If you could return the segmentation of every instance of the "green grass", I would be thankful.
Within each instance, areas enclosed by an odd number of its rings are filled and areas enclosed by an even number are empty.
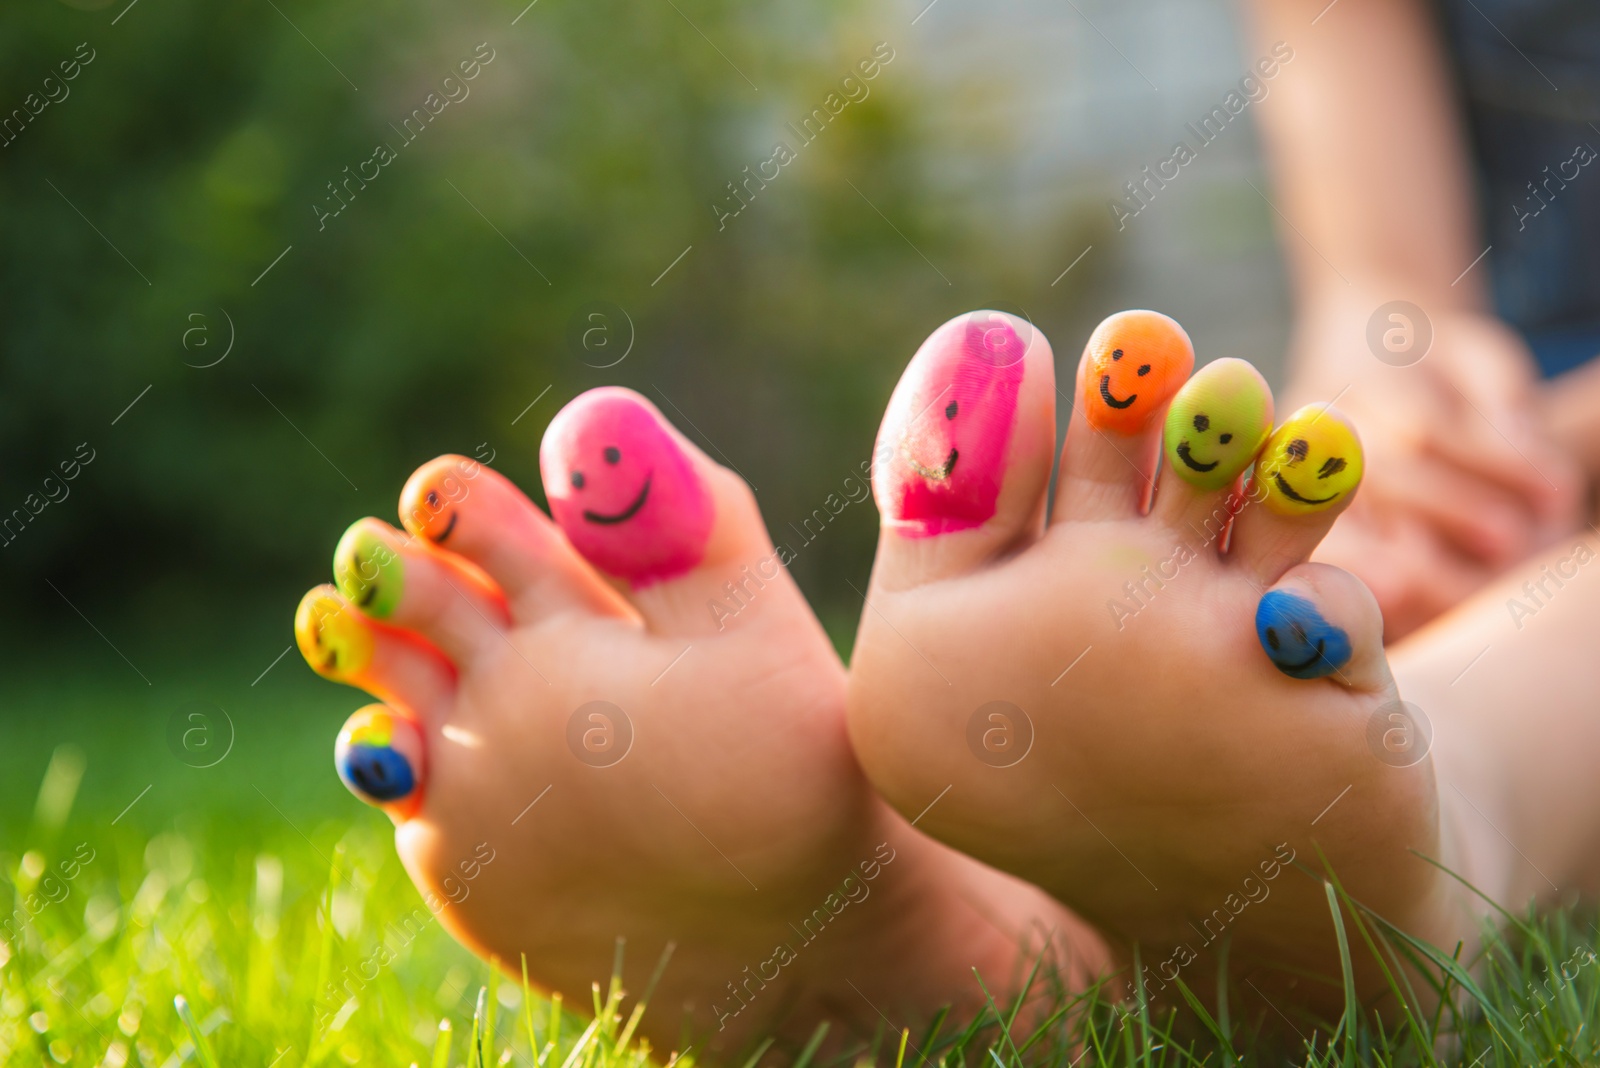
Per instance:
[[[359,696],[305,679],[297,664],[269,684],[228,683],[225,706],[236,725],[235,750],[213,769],[188,768],[166,748],[171,709],[217,696],[205,682],[158,690],[110,673],[71,680],[41,669],[36,690],[11,678],[0,697],[12,707],[0,764],[0,909],[10,909],[10,935],[0,916],[0,1064],[279,1066],[366,1064],[452,1068],[511,1063],[549,1068],[637,1068],[670,1060],[635,1040],[641,1002],[611,981],[552,1003],[505,979],[457,946],[432,919],[395,858],[388,820],[347,797],[331,773],[329,750],[342,713],[360,703]],[[914,1034],[881,1031],[851,1046],[757,1047],[747,1067],[788,1062],[977,1068],[1295,1064],[1550,1065],[1600,1062],[1600,967],[1590,952],[1596,932],[1588,912],[1565,909],[1527,921],[1511,918],[1471,973],[1432,947],[1401,944],[1401,950],[1446,968],[1450,995],[1441,1008],[1376,1018],[1351,1004],[1339,1020],[1281,1019],[1245,989],[1202,1001],[1182,986],[1179,1007],[1140,1000],[1118,1005],[1096,990],[1068,997],[1046,968],[1034,975],[1026,1012],[1010,1001],[969,1022],[947,1019]],[[1329,923],[1350,958],[1375,952],[1382,923],[1358,910],[1331,908],[1342,892],[1331,883]],[[1396,988],[1417,1003],[1396,970]]]

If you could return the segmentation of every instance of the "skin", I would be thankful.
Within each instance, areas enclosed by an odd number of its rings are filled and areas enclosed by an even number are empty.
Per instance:
[[[362,609],[330,585],[311,590],[297,615],[297,641],[316,670],[384,700],[357,713],[338,744],[336,764],[351,791],[395,820],[396,847],[429,912],[462,943],[519,978],[524,957],[535,985],[576,998],[609,973],[618,936],[626,939],[623,985],[642,992],[665,946],[677,945],[640,1029],[662,1052],[693,1043],[697,1060],[742,1062],[752,1040],[770,1034],[794,1050],[825,1020],[833,1053],[871,1036],[883,1017],[918,1028],[944,1003],[975,1012],[984,1002],[971,969],[1002,990],[1022,972],[1019,954],[1048,942],[1078,985],[1105,966],[1104,942],[1047,895],[929,841],[872,792],[852,755],[844,725],[845,669],[774,552],[748,486],[693,447],[638,394],[609,388],[577,397],[551,423],[540,460],[556,512],[552,520],[499,473],[461,457],[443,457],[418,469],[400,495],[404,531],[362,519],[341,539],[369,560],[393,556],[374,580],[399,587],[391,605],[381,592]],[[352,751],[383,739],[414,773],[415,790],[404,798],[371,795]],[[582,512],[621,505],[653,473],[651,500],[626,521],[595,525]],[[366,658],[326,656],[333,640],[370,646]],[[580,470],[592,494],[571,494],[571,475]],[[709,606],[728,603],[739,590],[738,611],[716,615]],[[605,447],[624,449],[620,464],[606,465]]]
[[[1362,498],[1319,551],[1318,558],[1348,568],[1369,583],[1384,610],[1388,638],[1397,639],[1471,594],[1515,562],[1578,526],[1582,475],[1554,421],[1545,417],[1529,352],[1491,310],[1485,262],[1468,270],[1488,244],[1478,230],[1462,119],[1436,25],[1424,0],[1345,0],[1324,13],[1325,0],[1251,0],[1250,54],[1265,55],[1282,40],[1295,54],[1272,81],[1270,95],[1253,107],[1274,177],[1273,201],[1287,225],[1281,234],[1293,284],[1297,320],[1292,342],[1290,399],[1298,404],[1333,395],[1359,428],[1374,464]],[[1390,366],[1368,353],[1367,327],[1376,309],[1398,298],[1419,306],[1431,324],[1433,341],[1424,358],[1408,366]]]

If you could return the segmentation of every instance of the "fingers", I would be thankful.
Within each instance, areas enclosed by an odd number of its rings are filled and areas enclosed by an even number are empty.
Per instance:
[[[416,814],[422,804],[426,771],[424,734],[413,720],[381,704],[373,704],[360,709],[349,718],[338,736],[335,747],[335,765],[340,779],[353,794],[366,803],[382,809],[398,824]]]
[[[1534,547],[1534,515],[1512,492],[1474,473],[1424,454],[1402,453],[1384,457],[1385,505],[1389,508],[1414,512],[1457,548],[1491,566],[1505,566],[1527,555]]]
[[[1353,426],[1333,408],[1313,404],[1298,410],[1273,432],[1262,449],[1245,496],[1244,507],[1235,520],[1231,557],[1234,565],[1248,570],[1263,584],[1273,583],[1289,568],[1306,561],[1356,491],[1364,469],[1362,448]]]
[[[459,664],[502,635],[510,620],[502,596],[484,576],[449,554],[432,548],[429,543],[409,538],[379,520],[368,518],[354,523],[340,540],[334,555],[334,579],[344,597],[369,617],[421,635]]]
[[[484,571],[506,597],[515,621],[527,622],[570,607],[614,614],[629,613],[616,593],[589,568],[553,522],[533,502],[503,475],[466,457],[446,455],[424,464],[408,480],[399,499],[402,523],[411,534],[462,557]]]
[[[913,356],[893,394],[880,427],[874,457],[873,490],[883,524],[874,582],[895,589],[968,571],[1002,551],[1039,535],[1055,437],[1053,357],[1047,341],[1024,320],[998,312],[977,311],[954,318],[934,331]]]
[[[1305,564],[1293,568],[1260,598],[1254,623],[1262,651],[1275,669],[1293,679],[1310,680],[1327,678],[1350,689],[1377,693],[1393,686],[1382,644],[1382,617],[1375,598],[1352,574],[1327,565]]]
[[[1079,366],[1076,386],[1077,406],[1070,422],[1061,461],[1054,514],[1057,520],[1092,520],[1125,518],[1146,512],[1154,492],[1154,477],[1159,458],[1162,421],[1168,403],[1188,378],[1194,362],[1193,346],[1181,326],[1163,314],[1141,310],[1120,312],[1102,322],[1088,340]]]
[[[295,640],[308,665],[326,678],[362,689],[375,697],[422,718],[436,719],[442,716],[455,686],[455,670],[439,651],[416,636],[376,623],[350,604],[332,585],[316,586],[303,597],[295,616]]]

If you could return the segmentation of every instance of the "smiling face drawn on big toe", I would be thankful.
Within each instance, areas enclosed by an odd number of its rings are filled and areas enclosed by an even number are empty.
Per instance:
[[[1179,391],[1168,410],[1164,437],[1167,462],[1182,479],[1202,489],[1215,490],[1228,486],[1248,467],[1270,432],[1274,413],[1270,388],[1253,366],[1243,360],[1225,358],[1204,366]]]
[[[552,515],[575,548],[597,568],[638,588],[685,573],[701,561],[714,519],[712,499],[691,461],[648,405],[632,391],[606,387],[585,393],[570,403],[552,420],[541,449],[541,470]]]
[[[1024,374],[1027,346],[1006,315],[980,310],[950,321],[930,335],[913,359],[920,372],[905,376],[893,395],[878,443],[879,471],[874,487],[881,514],[902,534],[919,537],[978,527],[994,515],[1017,411],[1018,396]]]
[[[1263,499],[1269,510],[1281,515],[1302,515],[1329,507],[1356,489],[1363,474],[1363,451],[1355,432],[1344,420],[1321,405],[1309,405],[1297,411],[1270,436],[1258,462],[1256,478],[1264,488]]]
[[[1193,366],[1194,352],[1188,335],[1176,321],[1152,310],[1130,310],[1111,315],[1096,328],[1088,342],[1082,402],[1090,426],[1130,435],[1139,432],[1185,382]]]

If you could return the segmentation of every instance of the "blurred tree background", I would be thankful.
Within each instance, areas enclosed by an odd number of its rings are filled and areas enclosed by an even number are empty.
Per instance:
[[[398,488],[415,465],[440,452],[480,453],[538,497],[538,438],[559,406],[587,387],[616,382],[642,391],[701,445],[754,484],[775,538],[813,512],[868,455],[881,408],[906,358],[932,326],[963,309],[1049,295],[1057,316],[1073,291],[1044,289],[1062,247],[1081,247],[1082,211],[1029,221],[1032,248],[1018,248],[929,177],[926,125],[901,13],[854,0],[800,8],[700,0],[694,3],[389,4],[382,10],[285,0],[28,2],[0,15],[0,107],[21,107],[67,88],[0,151],[5,309],[0,328],[0,515],[48,499],[43,481],[84,442],[96,458],[2,550],[10,624],[29,647],[68,628],[77,649],[100,655],[79,611],[119,647],[182,658],[264,630],[285,638],[298,593],[328,576],[328,555],[342,528],[363,513],[393,519]],[[794,572],[836,634],[852,631],[875,537],[875,511],[860,504],[799,555]],[[809,146],[792,132],[882,41],[893,59]],[[782,141],[798,155],[738,216],[720,221],[714,207]],[[609,302],[610,352],[584,352],[573,326],[595,302]],[[462,88],[413,142],[400,133],[404,118]],[[94,58],[68,83],[56,68],[83,42]],[[467,83],[456,68],[480,48],[491,60]],[[382,169],[366,162],[385,143],[396,157]],[[997,144],[962,145],[978,161]]]

